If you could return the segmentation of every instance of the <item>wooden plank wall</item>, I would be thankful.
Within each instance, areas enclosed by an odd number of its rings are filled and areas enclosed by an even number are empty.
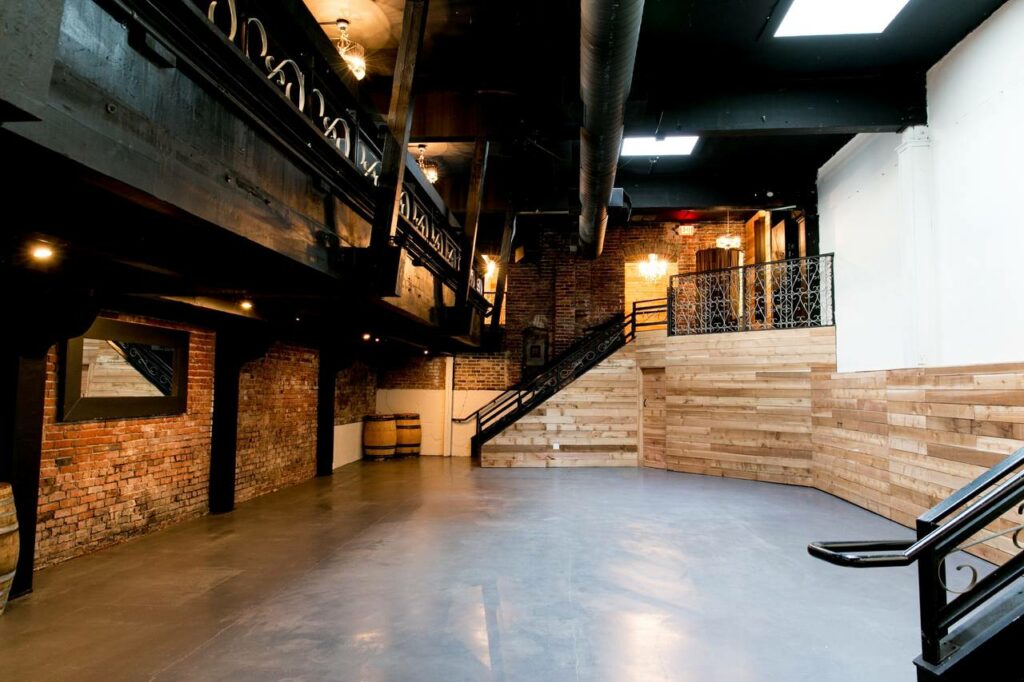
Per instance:
[[[510,427],[482,448],[481,461],[483,467],[507,467],[638,466],[639,391],[635,344],[630,344],[603,362]],[[553,450],[557,442],[560,450]]]
[[[814,426],[816,486],[910,527],[919,515],[1024,445],[1024,363],[841,374],[821,372],[814,376]],[[1018,552],[1009,535],[976,548],[979,554],[999,564]],[[1022,522],[1020,515],[1012,513],[994,523],[988,531],[1005,530]]]
[[[811,399],[812,370],[819,367],[835,369],[835,331],[829,328],[671,337],[666,341],[667,422],[666,465],[669,470],[809,486],[814,484]]]

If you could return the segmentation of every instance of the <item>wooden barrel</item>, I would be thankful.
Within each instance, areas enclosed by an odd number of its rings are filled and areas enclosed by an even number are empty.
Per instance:
[[[18,560],[19,554],[19,544],[18,525],[13,495],[10,483],[0,483],[0,615],[4,610],[6,605]]]
[[[395,419],[397,436],[396,445],[396,455],[403,456],[416,456],[420,455],[422,434],[420,422],[420,417],[418,413],[394,414]]]
[[[364,457],[371,458],[394,457],[396,448],[396,428],[394,415],[368,415],[363,418],[363,449]]]

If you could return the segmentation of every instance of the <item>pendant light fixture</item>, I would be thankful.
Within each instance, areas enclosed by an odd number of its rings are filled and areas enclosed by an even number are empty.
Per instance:
[[[435,184],[439,178],[439,167],[437,163],[432,161],[428,161],[425,156],[426,144],[418,144],[419,154],[417,159],[417,163],[420,169],[430,184]]]
[[[340,35],[336,44],[337,50],[353,75],[358,80],[362,80],[366,75],[366,56],[364,47],[350,38],[349,33],[349,21],[345,19],[337,19],[337,25]]]
[[[668,263],[655,253],[649,253],[646,260],[639,261],[639,270],[642,277],[647,281],[652,283],[664,278],[667,274],[668,270]]]

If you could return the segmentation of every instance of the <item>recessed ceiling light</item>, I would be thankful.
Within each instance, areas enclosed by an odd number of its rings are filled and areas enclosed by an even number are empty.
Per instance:
[[[794,0],[782,22],[776,32],[774,37],[820,36],[882,33],[910,0]]]
[[[699,136],[668,136],[662,139],[658,139],[654,137],[626,137],[623,141],[621,156],[681,156],[690,155],[699,140]]]
[[[365,333],[361,336],[364,341],[368,341],[371,340],[372,336],[370,333]]]
[[[254,304],[250,301],[248,300],[244,300],[240,302],[240,307],[244,310],[248,311],[252,309]]]

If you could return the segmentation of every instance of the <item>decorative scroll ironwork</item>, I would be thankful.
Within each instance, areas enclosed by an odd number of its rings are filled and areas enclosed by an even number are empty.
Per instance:
[[[1021,537],[1024,532],[1024,524],[1019,524],[1004,530],[987,534],[970,542],[960,545],[946,554],[935,563],[939,582],[948,592],[958,595],[967,594],[977,585],[980,577],[977,568],[970,564],[959,564],[954,567],[957,572],[966,570],[970,575],[967,586],[960,588],[951,588],[947,582],[947,561],[957,554],[979,545],[985,544],[994,539],[1010,535],[1012,544],[1018,549],[1024,550]],[[1024,503],[1017,508],[1017,515],[1024,515]]]
[[[110,344],[114,346],[130,365],[165,396],[170,396],[173,391],[173,367],[152,345],[109,340]],[[173,349],[168,353],[173,355]]]
[[[706,272],[699,272],[672,276],[669,289],[670,335],[688,335],[774,329],[788,329],[830,326],[834,325],[833,255],[823,255]]]
[[[272,40],[264,22],[258,17],[245,15],[239,11],[239,0],[194,0],[201,9],[205,5],[206,17],[229,41],[237,46],[245,57],[264,72],[267,80],[278,88],[298,112],[309,118],[340,155],[374,186],[378,185],[381,169],[382,152],[360,127],[354,111],[332,105],[326,82],[316,82],[316,69],[305,69],[292,57],[276,54],[280,49]],[[419,195],[425,192],[417,178],[415,184],[403,188],[400,204],[400,219],[395,241],[400,245],[414,233],[420,242],[420,256],[437,256],[443,264],[457,273],[461,267],[462,246],[459,236],[450,229],[446,215],[433,205],[437,203]]]

